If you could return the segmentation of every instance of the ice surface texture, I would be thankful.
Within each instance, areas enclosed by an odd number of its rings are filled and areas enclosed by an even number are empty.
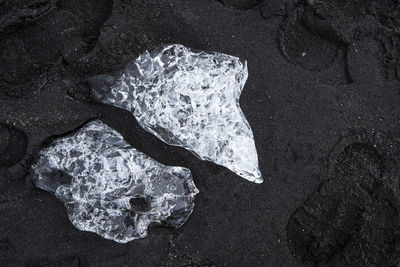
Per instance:
[[[249,181],[259,183],[263,181],[258,165],[258,158],[252,131],[239,105],[240,95],[248,76],[247,65],[242,63],[239,58],[219,53],[196,52],[181,45],[170,45],[151,52],[145,52],[124,70],[121,77],[109,89],[94,88],[94,96],[104,103],[109,104],[131,111],[142,127],[170,145],[181,146],[189,150],[201,159],[211,161],[228,168]]]
[[[198,191],[193,182],[191,172],[187,168],[164,166],[131,147],[118,132],[97,120],[89,123],[71,136],[55,140],[48,147],[41,151],[38,161],[33,165],[34,175],[33,180],[38,187],[53,193],[65,204],[70,220],[77,228],[81,230],[94,232],[106,238],[122,243],[147,236],[147,230],[150,223],[161,223],[176,227],[182,226],[193,211],[194,205],[194,199]]]

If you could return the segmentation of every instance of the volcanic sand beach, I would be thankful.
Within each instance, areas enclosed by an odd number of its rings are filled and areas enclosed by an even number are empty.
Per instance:
[[[151,0],[147,1],[133,0],[13,0],[0,2],[0,266],[305,266],[399,266],[400,260],[400,5],[396,0],[375,1],[307,0]],[[167,145],[140,127],[130,112],[98,103],[92,98],[90,78],[102,74],[116,74],[143,52],[170,43],[182,44],[193,49],[226,53],[247,61],[249,77],[241,96],[240,105],[253,131],[264,183],[257,184],[246,181],[225,168],[199,159],[185,149]],[[135,148],[165,165],[182,166],[191,169],[198,190],[194,212],[182,228],[151,227],[147,238],[123,244],[104,239],[93,233],[79,231],[70,222],[64,206],[52,195],[35,187],[31,181],[30,168],[41,148],[54,138],[71,133],[86,122],[98,118],[119,132]]]

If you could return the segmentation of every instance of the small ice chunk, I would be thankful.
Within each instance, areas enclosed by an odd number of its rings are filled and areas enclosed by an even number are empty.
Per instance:
[[[228,168],[249,181],[259,183],[263,181],[258,165],[258,157],[252,131],[239,105],[239,98],[248,76],[247,65],[242,63],[237,57],[219,53],[196,52],[181,45],[170,45],[151,52],[146,51],[124,70],[121,77],[110,88],[99,86],[93,89],[96,98],[104,103],[113,105],[127,110],[133,113],[140,125],[145,129],[170,145],[181,146],[189,150],[201,159],[210,161]]]
[[[133,148],[126,142],[120,134],[97,119],[89,123],[75,133],[68,137],[57,139],[40,152],[39,159],[33,166],[33,180],[36,186],[55,194],[66,206],[70,221],[80,230],[94,232],[104,237],[121,243],[125,243],[135,239],[146,237],[148,226],[152,223],[164,224],[176,227],[182,226],[193,211],[195,195],[199,192],[193,182],[190,170],[182,167],[175,167],[165,166]]]

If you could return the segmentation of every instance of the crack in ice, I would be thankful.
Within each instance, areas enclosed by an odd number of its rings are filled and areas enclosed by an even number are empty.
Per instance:
[[[126,142],[120,134],[97,119],[89,123],[72,135],[68,137],[57,139],[40,152],[39,159],[33,166],[33,180],[36,186],[55,194],[66,206],[70,221],[80,230],[94,232],[106,238],[122,243],[147,236],[148,226],[152,223],[164,224],[176,227],[182,226],[193,211],[195,195],[199,192],[193,182],[190,170],[182,167],[175,167],[165,166],[133,148]]]
[[[124,70],[121,77],[109,88],[94,88],[94,96],[104,103],[116,106],[131,111],[139,123],[143,128],[170,145],[181,146],[187,149],[203,160],[207,160],[226,167],[247,180],[258,183],[263,181],[258,165],[258,157],[252,131],[239,105],[239,98],[248,76],[247,65],[242,63],[239,58],[224,54],[218,53],[195,52],[181,45],[169,45],[160,49],[150,52],[146,51]]]

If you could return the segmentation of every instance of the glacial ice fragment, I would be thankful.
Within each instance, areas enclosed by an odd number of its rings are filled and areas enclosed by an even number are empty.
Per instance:
[[[155,161],[146,155],[129,146],[120,134],[108,126],[97,120],[89,123],[71,136],[57,139],[40,152],[39,159],[33,166],[33,180],[37,186],[54,194],[65,204],[71,222],[80,230],[94,232],[106,238],[122,243],[147,236],[147,230],[150,223],[161,223],[176,227],[182,226],[193,211],[195,195],[199,192],[193,182],[191,172],[187,168],[165,166]]]
[[[170,145],[181,146],[189,150],[201,159],[211,161],[228,168],[249,181],[259,183],[263,182],[258,165],[258,158],[253,135],[251,128],[239,106],[240,95],[248,76],[247,65],[242,63],[239,58],[224,54],[218,53],[195,52],[181,45],[169,45],[163,48],[150,52],[146,51],[123,71],[122,76],[115,81],[109,77],[104,78],[106,83],[111,84],[111,88],[106,86],[94,88],[94,96],[104,103],[113,105],[127,110],[133,113],[140,125],[145,129]]]

